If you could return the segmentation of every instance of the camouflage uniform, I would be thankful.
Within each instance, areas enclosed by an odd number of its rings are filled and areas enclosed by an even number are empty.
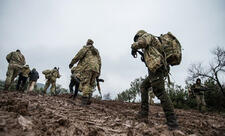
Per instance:
[[[19,77],[17,85],[17,90],[21,90],[20,89],[24,91],[25,89],[26,84],[28,77],[28,76],[30,72],[30,70],[29,65],[27,65],[23,66],[23,67],[20,74],[19,73]]]
[[[162,51],[162,46],[158,40],[152,35],[147,33],[143,30],[140,30],[136,35],[134,40],[135,42],[131,45],[132,50],[132,54],[133,56],[133,51],[137,51],[138,49],[142,49],[144,56],[143,60],[148,68],[149,74],[149,76],[145,79],[141,85],[140,90],[141,88],[141,110],[138,115],[140,115],[138,117],[144,118],[148,118],[149,105],[148,102],[148,92],[150,88],[152,88],[155,95],[159,98],[167,120],[167,125],[172,128],[177,128],[178,126],[176,119],[176,118],[173,105],[168,95],[165,91],[165,79],[164,79],[167,75],[169,71],[169,66],[164,64],[163,60]]]
[[[6,61],[7,60],[9,64],[8,66],[8,70],[6,74],[7,78],[6,76],[5,85],[5,90],[9,90],[8,89],[14,80],[20,72],[23,66],[26,64],[24,56],[23,56],[19,50],[17,50],[17,51],[9,53],[6,57]]]
[[[197,79],[196,84],[192,85],[191,89],[194,93],[195,97],[196,97],[197,107],[200,112],[204,112],[206,109],[206,105],[204,97],[205,86],[204,88],[201,84],[201,83],[200,79]],[[198,84],[198,80],[200,81]]]
[[[73,69],[75,69],[74,72],[75,76],[80,79],[80,88],[83,93],[83,97],[91,99],[90,98],[92,94],[92,91],[95,85],[96,79],[100,75],[101,71],[101,58],[98,51],[93,45],[93,41],[89,39],[87,42],[87,43],[76,55],[72,60],[69,66],[71,69],[72,67],[72,66],[78,62],[77,66]]]
[[[51,85],[50,92],[51,90],[51,94],[55,94],[56,86],[56,79],[61,77],[57,68],[53,68],[55,69],[52,69],[48,76],[46,76],[47,81],[46,82],[44,88],[44,93],[46,93],[49,86]]]

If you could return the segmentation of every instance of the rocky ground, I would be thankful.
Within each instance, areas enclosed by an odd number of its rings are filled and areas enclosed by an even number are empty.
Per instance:
[[[208,113],[202,114],[194,110],[175,110],[178,117],[178,121],[180,125],[180,129],[175,131],[169,131],[165,124],[165,120],[163,112],[160,106],[151,106],[150,111],[149,119],[148,123],[139,122],[135,118],[139,108],[139,104],[117,102],[115,101],[105,101],[93,100],[92,106],[80,106],[80,99],[75,100],[69,99],[69,95],[51,96],[43,96],[36,94],[26,94],[15,92],[6,92],[0,91],[0,136],[72,136],[76,135],[81,136],[140,136],[144,135],[149,136],[183,136],[187,135],[192,136],[225,136],[225,117],[216,113]]]

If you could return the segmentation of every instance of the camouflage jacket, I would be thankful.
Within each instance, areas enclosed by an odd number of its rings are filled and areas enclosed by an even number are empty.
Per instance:
[[[162,54],[162,44],[155,38],[156,37],[150,34],[146,33],[144,34],[138,38],[137,42],[134,42],[131,47],[134,50],[142,49],[142,50],[144,54],[144,59],[147,66],[150,71],[154,73],[155,71],[163,65],[163,59],[164,61]]]
[[[85,45],[75,56],[72,60],[70,64],[74,64],[73,65],[77,63],[78,62],[77,66],[73,68],[72,68],[71,72],[74,73],[74,72],[76,73],[80,73],[84,71],[93,71],[100,74],[101,72],[101,58],[98,50],[92,45]]]
[[[30,71],[29,66],[23,66],[21,71],[21,75],[25,77],[28,77],[31,70]]]
[[[25,65],[26,63],[24,56],[19,52],[15,52],[17,51],[9,53],[6,57],[6,59],[10,65],[11,64]]]

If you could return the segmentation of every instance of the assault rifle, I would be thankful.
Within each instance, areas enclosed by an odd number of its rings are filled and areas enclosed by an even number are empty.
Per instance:
[[[102,79],[96,78],[97,83],[97,87],[100,95],[102,99],[101,89],[100,86],[100,82],[104,82],[104,80]]]

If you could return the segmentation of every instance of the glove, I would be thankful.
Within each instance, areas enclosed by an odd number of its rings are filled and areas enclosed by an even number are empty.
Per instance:
[[[133,49],[132,48],[131,55],[135,58],[137,58],[137,51]]]
[[[69,65],[70,70],[73,66],[73,64],[69,64]]]

